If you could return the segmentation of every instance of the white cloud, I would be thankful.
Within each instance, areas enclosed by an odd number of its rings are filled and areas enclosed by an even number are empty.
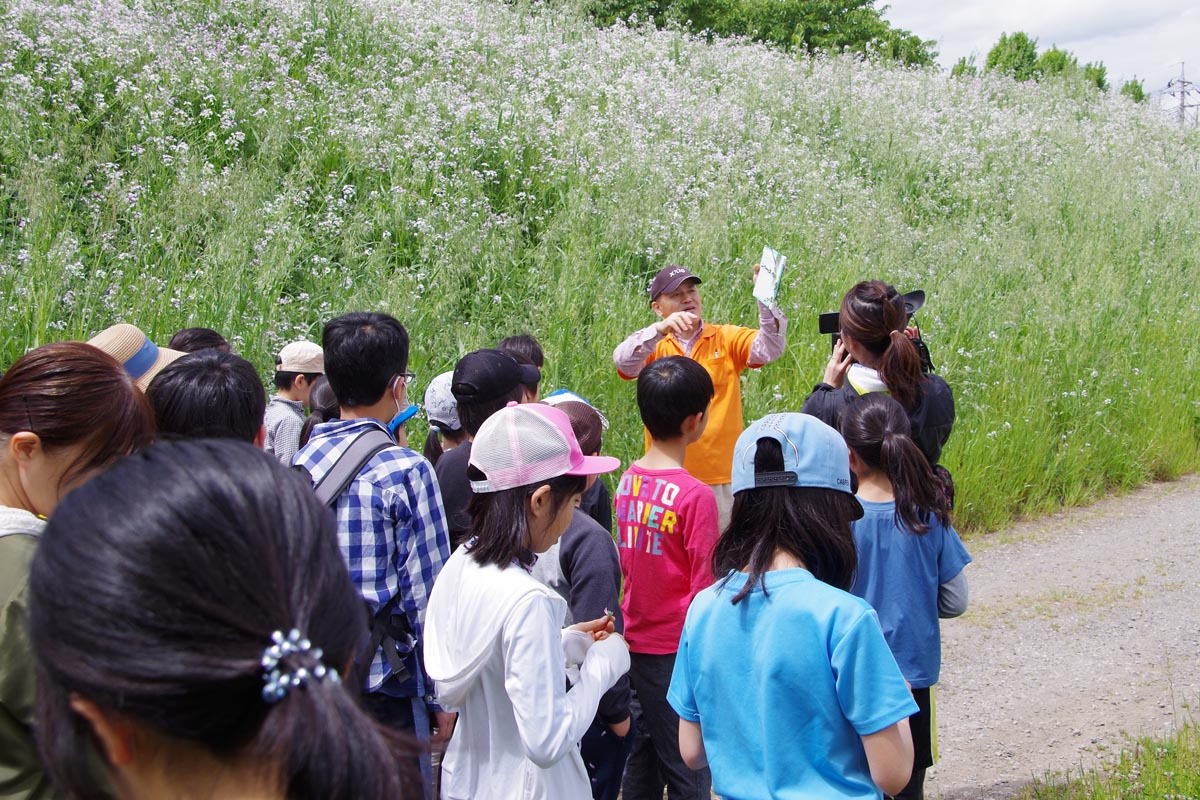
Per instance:
[[[1190,63],[1189,73],[1200,82],[1200,13],[1189,0],[1095,0],[1085,3],[1074,0],[1007,0],[1000,2],[973,0],[892,0],[885,15],[891,23],[938,42],[939,62],[947,68],[963,56],[974,54],[980,63],[1003,32],[1023,31],[1038,41],[1040,50],[1054,45],[1073,52],[1083,62],[1104,61],[1111,82],[1136,75],[1144,81],[1147,89],[1159,89],[1179,73],[1179,61]]]

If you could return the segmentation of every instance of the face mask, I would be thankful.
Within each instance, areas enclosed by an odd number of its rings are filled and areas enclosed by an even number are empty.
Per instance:
[[[395,438],[400,428],[420,410],[420,405],[411,404],[402,410],[398,410],[398,412],[387,425],[388,432]]]

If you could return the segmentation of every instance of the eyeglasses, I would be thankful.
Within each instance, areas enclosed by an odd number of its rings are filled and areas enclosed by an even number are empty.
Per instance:
[[[407,372],[403,372],[395,376],[395,378],[401,380],[406,387],[412,384],[416,376],[415,373]]]

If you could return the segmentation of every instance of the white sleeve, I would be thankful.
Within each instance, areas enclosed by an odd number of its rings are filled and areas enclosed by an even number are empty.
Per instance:
[[[501,644],[505,661],[505,688],[513,707],[519,734],[526,754],[540,768],[549,768],[570,752],[586,732],[596,714],[600,698],[629,667],[628,650],[620,639],[612,638],[596,643],[588,650],[581,666],[579,683],[567,692],[562,635],[551,598],[541,595],[531,595],[518,604],[506,618],[501,635]]]

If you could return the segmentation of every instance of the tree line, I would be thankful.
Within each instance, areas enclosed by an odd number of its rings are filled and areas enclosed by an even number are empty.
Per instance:
[[[739,36],[788,51],[811,53],[856,53],[913,66],[933,66],[937,54],[935,42],[889,23],[873,0],[579,0],[582,11],[602,27],[626,20],[649,21],[660,27],[675,25],[710,38]],[[1040,81],[1054,78],[1079,82],[1105,92],[1110,90],[1105,65],[1099,61],[1082,64],[1072,52],[1053,46],[1039,54],[1037,40],[1022,32],[1004,33],[988,53],[982,70],[1006,73],[1021,81]],[[981,72],[974,55],[961,58],[950,71],[953,77],[971,77]],[[1118,91],[1138,103],[1149,97],[1140,79],[1127,80]]]
[[[984,71],[996,71],[1010,75],[1018,81],[1041,81],[1054,78],[1077,81],[1103,92],[1110,91],[1105,64],[1099,61],[1080,64],[1078,58],[1069,51],[1053,46],[1039,54],[1037,40],[1020,31],[1012,34],[1004,33],[988,53],[984,65]],[[1141,81],[1135,78],[1126,81],[1118,92],[1136,102],[1144,102],[1148,96]],[[960,58],[950,71],[953,77],[973,77],[980,72],[973,56]]]
[[[932,66],[937,53],[932,42],[887,22],[873,0],[582,0],[582,8],[598,25],[607,26],[623,20],[649,20],[660,27],[675,24],[688,31],[710,37],[743,37],[789,51],[804,52],[851,52],[917,66]]]

